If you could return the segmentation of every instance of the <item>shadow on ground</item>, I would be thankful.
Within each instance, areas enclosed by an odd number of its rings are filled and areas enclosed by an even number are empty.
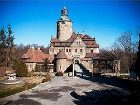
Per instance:
[[[78,75],[79,78],[87,80],[98,83],[103,84],[105,84],[121,88],[121,89],[125,90],[123,91],[119,91],[118,89],[100,90],[93,90],[89,92],[84,92],[84,95],[80,95],[74,91],[69,94],[75,98],[75,100],[73,100],[73,102],[78,105],[140,105],[140,83],[139,81],[125,80],[115,77],[111,77],[97,76],[92,77],[86,76],[82,76]],[[124,91],[127,91],[130,93],[128,94]]]
[[[74,103],[78,105],[139,105],[140,101],[137,101],[140,99],[136,99],[132,96],[134,95],[130,95],[122,94],[124,93],[117,90],[113,89],[111,90],[94,90],[90,92],[85,92],[85,95],[80,95],[78,94],[74,91],[70,93],[72,97],[73,96],[76,99],[72,101],[74,102]]]
[[[10,101],[4,105],[42,105],[42,104],[36,101],[29,99],[19,99],[15,101]]]
[[[61,86],[63,87],[49,89],[38,91],[33,91],[33,94],[22,94],[21,93],[20,98],[26,99],[24,98],[28,99],[26,98],[34,98],[47,99],[52,101],[56,101],[63,96],[59,93],[62,92],[74,91],[75,89],[71,87],[67,86]]]

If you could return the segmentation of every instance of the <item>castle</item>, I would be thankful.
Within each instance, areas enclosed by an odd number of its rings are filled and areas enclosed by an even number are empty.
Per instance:
[[[82,64],[84,67],[90,71],[94,70],[93,69],[93,67],[92,58],[96,56],[99,52],[99,44],[97,44],[95,38],[93,38],[86,34],[82,34],[76,33],[74,32],[72,26],[72,22],[68,15],[68,11],[66,7],[63,7],[62,11],[61,9],[61,16],[59,20],[57,22],[57,33],[56,38],[52,38],[50,42],[49,54],[52,55],[54,55],[55,61],[56,72],[65,72],[69,66],[73,64],[78,63]]]
[[[60,19],[57,22],[57,33],[56,38],[51,38],[49,50],[49,54],[44,54],[40,49],[36,49],[32,48],[28,49],[27,53],[22,56],[22,58],[25,62],[27,66],[29,72],[31,71],[35,71],[35,68],[37,64],[42,65],[45,60],[46,59],[47,59],[54,65],[54,69],[53,72],[66,72],[67,70],[71,65],[74,66],[74,64],[82,64],[85,68],[91,72],[93,69],[93,58],[95,58],[99,53],[99,44],[97,44],[95,38],[93,38],[86,34],[83,34],[75,33],[72,28],[72,22],[68,15],[68,11],[66,7],[63,7],[62,11],[61,9],[61,15]],[[74,70],[70,71],[71,72],[75,71]]]
[[[55,38],[51,38],[49,49],[49,53],[48,54],[44,54],[39,48],[37,49],[33,49],[35,48],[28,49],[27,53],[22,56],[22,58],[25,62],[27,66],[29,72],[31,71],[35,71],[36,64],[41,66],[44,62],[46,58],[47,59],[52,63],[47,65],[51,66],[48,68],[51,68],[51,72],[61,72],[63,73],[68,72],[68,75],[71,71],[73,76],[74,76],[74,71],[78,70],[77,69],[76,66],[78,63],[80,68],[81,67],[85,68],[85,70],[91,73],[92,72],[100,72],[97,70],[101,70],[102,69],[98,66],[103,64],[105,67],[106,72],[108,68],[108,64],[110,66],[113,72],[119,72],[120,70],[120,60],[114,58],[112,59],[106,57],[100,53],[99,52],[99,44],[97,44],[95,38],[93,38],[86,34],[80,34],[73,31],[72,26],[72,22],[68,15],[68,11],[66,7],[63,7],[62,11],[61,9],[61,16],[59,20],[57,22],[57,33]]]

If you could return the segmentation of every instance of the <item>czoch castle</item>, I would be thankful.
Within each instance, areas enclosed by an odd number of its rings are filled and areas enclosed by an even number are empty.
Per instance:
[[[64,8],[61,11],[61,16],[59,20],[57,22],[57,34],[55,38],[51,38],[49,50],[49,54],[45,54],[39,49],[37,49],[37,50],[33,48],[29,49],[27,53],[22,56],[24,57],[22,57],[25,61],[29,71],[31,71],[35,69],[35,66],[38,62],[39,64],[43,63],[46,58],[50,60],[54,66],[54,70],[52,71],[59,72],[66,72],[69,67],[74,64],[81,64],[87,69],[90,71],[94,70],[93,69],[93,63],[92,59],[98,55],[99,53],[99,44],[96,43],[96,39],[91,37],[90,36],[86,34],[82,34],[76,33],[73,31],[72,22],[68,15],[68,11],[66,7],[62,7]]]
[[[56,63],[56,71],[58,72],[60,71],[65,72],[69,66],[75,63],[79,63],[83,65],[86,69],[91,70],[93,70],[92,58],[98,54],[99,52],[99,44],[97,44],[95,38],[93,38],[86,34],[78,34],[73,31],[72,22],[68,15],[68,11],[66,7],[62,7],[64,8],[61,11],[61,16],[59,20],[57,22],[57,33],[56,37],[51,39],[50,43],[49,54],[53,54],[55,59],[54,59]]]

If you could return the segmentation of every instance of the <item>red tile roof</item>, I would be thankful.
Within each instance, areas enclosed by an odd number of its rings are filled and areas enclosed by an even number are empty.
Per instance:
[[[80,37],[83,41],[87,47],[98,48],[99,48],[99,44],[97,44],[95,38],[91,38],[90,36],[85,34],[86,35],[81,34],[77,34],[74,32],[73,31],[72,35],[68,40],[64,41],[60,41],[56,38],[52,38],[51,43],[52,46],[57,47],[70,47],[73,42],[77,37],[77,36],[81,36]]]
[[[27,53],[22,56],[23,59],[25,59],[25,62],[33,62],[38,63],[36,62],[40,63],[39,62],[41,63],[42,61],[43,63],[46,58],[51,61],[52,61],[53,57],[53,55],[47,54],[45,54],[40,50],[39,49],[37,50],[33,48],[29,49],[28,49]]]
[[[85,59],[86,58],[93,58],[94,57],[95,58],[99,56],[99,53],[86,53]]]
[[[59,53],[58,51],[56,58],[61,59],[67,59],[67,57],[64,51],[60,51]]]
[[[51,41],[52,42],[58,42],[60,41],[56,38],[52,38]]]

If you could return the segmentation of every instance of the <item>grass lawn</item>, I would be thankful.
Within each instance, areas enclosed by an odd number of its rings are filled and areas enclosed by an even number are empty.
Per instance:
[[[32,77],[25,77],[21,78],[26,82],[24,84],[22,83],[10,85],[2,84],[0,84],[0,98],[3,98],[7,96],[15,94],[28,89],[35,87],[37,83],[38,84],[42,82],[42,80],[46,77],[41,76],[43,77],[34,76],[30,76]],[[0,80],[3,80],[4,78],[5,77],[1,77]]]
[[[8,85],[0,84],[1,89],[0,90],[0,98],[3,98],[7,96],[12,95],[25,90],[35,87],[36,86],[35,82],[34,84],[30,84],[24,83],[26,84],[18,84],[14,85],[16,84],[12,85]]]

